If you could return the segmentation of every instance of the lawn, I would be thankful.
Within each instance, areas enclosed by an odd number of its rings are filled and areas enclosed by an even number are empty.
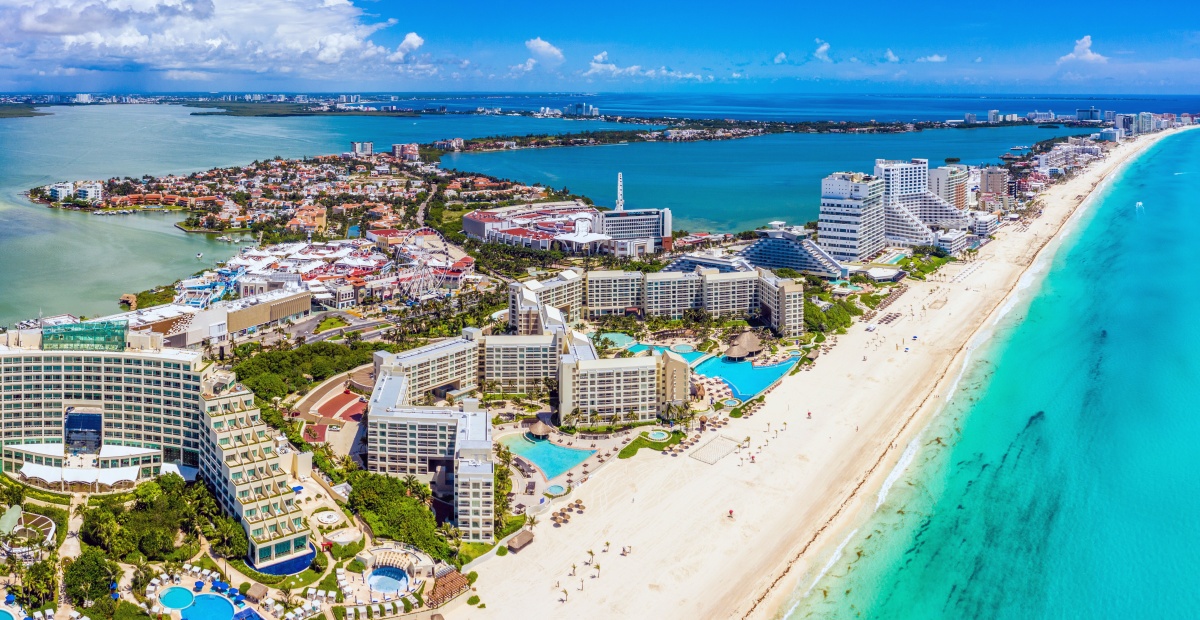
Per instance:
[[[622,449],[618,455],[618,459],[627,459],[632,457],[640,450],[644,448],[659,452],[670,446],[678,444],[684,438],[684,433],[675,430],[666,441],[658,442],[652,441],[647,438],[647,434],[643,432],[633,441]]]
[[[321,333],[321,332],[342,327],[349,326],[349,323],[340,316],[334,315],[325,317],[322,319],[314,331],[314,333]]]

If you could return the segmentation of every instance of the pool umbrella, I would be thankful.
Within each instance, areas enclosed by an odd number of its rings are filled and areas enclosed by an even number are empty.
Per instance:
[[[5,599],[5,603],[7,604],[11,604],[16,601],[15,600],[15,595],[11,594],[8,594]]]
[[[111,582],[113,583],[110,583],[110,590],[116,590],[118,586],[119,585],[115,582]]]
[[[119,593],[115,592],[114,591],[111,595],[111,598],[114,600],[118,600],[120,597]]]
[[[234,599],[235,603],[244,601],[247,598],[243,595],[238,594]]]
[[[203,589],[205,582],[201,581],[196,581],[194,584],[194,589],[198,591]]]

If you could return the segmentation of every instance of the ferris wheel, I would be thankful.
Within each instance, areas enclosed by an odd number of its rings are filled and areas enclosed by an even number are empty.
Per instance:
[[[423,227],[408,232],[396,247],[397,272],[398,278],[397,285],[400,292],[411,300],[418,301],[441,288],[445,284],[447,272],[455,262],[450,252],[450,245],[438,230],[428,227]]]

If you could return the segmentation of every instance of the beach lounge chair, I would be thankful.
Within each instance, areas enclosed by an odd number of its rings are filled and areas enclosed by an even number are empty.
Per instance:
[[[382,607],[377,604],[373,606],[372,611],[374,618],[378,618],[382,616]]]

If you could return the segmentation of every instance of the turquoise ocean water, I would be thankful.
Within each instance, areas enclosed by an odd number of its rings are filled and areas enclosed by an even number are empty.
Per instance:
[[[820,580],[808,574],[781,613],[788,618],[1186,618],[1200,614],[1200,539],[1194,523],[1200,504],[1196,481],[1200,465],[1198,400],[1200,323],[1195,316],[1200,291],[1187,275],[1197,248],[1189,233],[1200,225],[1200,132],[1168,137],[1118,174],[1073,225],[1058,252],[1042,266],[971,358],[947,407],[906,451],[886,483],[880,507],[841,543],[840,555]]]

